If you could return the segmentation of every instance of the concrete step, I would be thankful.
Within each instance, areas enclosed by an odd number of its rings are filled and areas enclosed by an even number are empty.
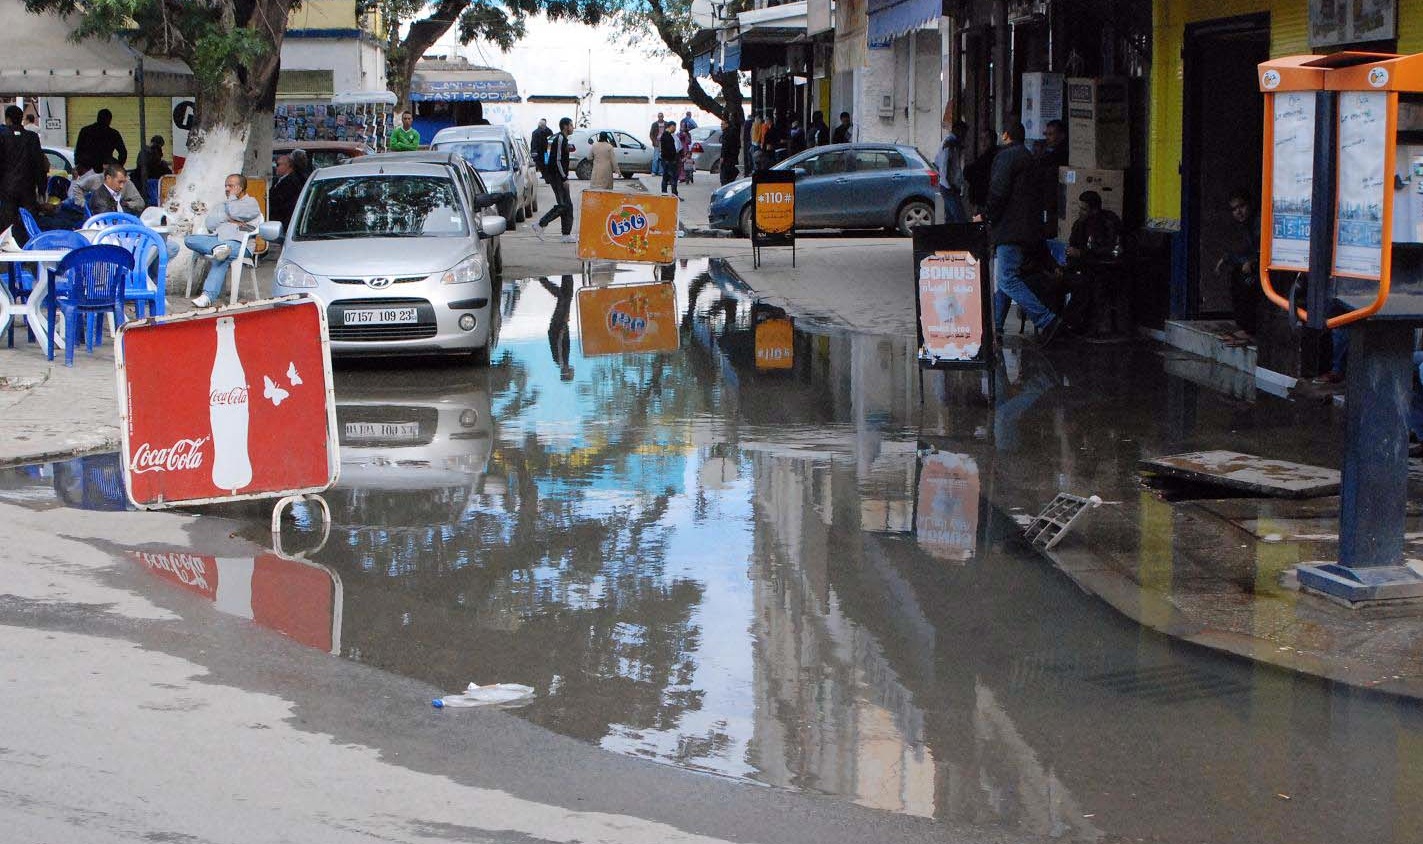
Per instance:
[[[1237,326],[1230,320],[1174,320],[1166,322],[1165,333],[1166,344],[1221,366],[1238,371],[1254,382],[1255,388],[1279,396],[1286,396],[1296,383],[1296,378],[1258,367],[1256,345],[1240,346],[1228,345],[1225,339]],[[1223,391],[1241,398],[1253,398],[1253,392],[1232,378],[1211,377],[1199,371],[1193,371],[1191,380],[1203,383],[1210,381],[1223,382]]]

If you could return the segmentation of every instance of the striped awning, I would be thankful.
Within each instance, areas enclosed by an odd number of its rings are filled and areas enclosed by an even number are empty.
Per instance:
[[[867,9],[868,25],[868,43],[879,45],[896,38],[905,35],[942,16],[942,0],[869,0]]]

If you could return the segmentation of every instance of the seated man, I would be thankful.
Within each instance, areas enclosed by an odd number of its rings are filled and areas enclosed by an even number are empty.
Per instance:
[[[137,216],[143,212],[146,202],[121,165],[109,164],[104,167],[100,184],[87,192],[87,202],[89,210],[94,214],[121,211]],[[76,184],[85,179],[75,179]]]
[[[211,234],[187,236],[184,244],[194,252],[211,257],[211,261],[201,295],[193,300],[193,306],[200,308],[210,307],[221,296],[231,262],[236,259],[243,233],[251,231],[261,212],[256,199],[247,194],[247,178],[239,174],[230,174],[225,181],[225,200],[207,215],[205,223]]]
[[[277,157],[275,171],[277,178],[270,188],[268,194],[269,220],[282,222],[284,231],[288,226],[297,200],[304,183],[296,171],[291,156],[281,155]]]
[[[1068,271],[1082,284],[1076,285],[1084,295],[1082,299],[1087,308],[1078,310],[1077,318],[1083,322],[1091,321],[1096,334],[1107,335],[1124,329],[1126,320],[1125,286],[1120,283],[1120,269],[1122,222],[1114,212],[1104,209],[1101,195],[1088,189],[1079,196],[1078,216],[1071,229],[1066,250]]]

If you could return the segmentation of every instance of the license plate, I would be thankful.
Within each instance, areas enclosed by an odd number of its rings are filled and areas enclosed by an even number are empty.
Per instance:
[[[401,308],[373,309],[349,309],[344,312],[344,325],[350,325],[400,323],[414,323],[418,321],[417,309],[413,307],[403,307]]]
[[[349,439],[371,439],[375,438],[391,440],[411,440],[418,439],[420,435],[419,424],[414,422],[404,423],[389,423],[347,422],[344,426],[345,437]]]

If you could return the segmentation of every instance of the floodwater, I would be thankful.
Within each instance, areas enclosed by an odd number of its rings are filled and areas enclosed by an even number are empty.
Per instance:
[[[919,376],[911,338],[874,337],[791,323],[713,267],[693,264],[675,275],[675,351],[587,356],[575,277],[523,280],[504,286],[499,344],[488,369],[453,364],[340,366],[336,375],[342,479],[326,496],[334,522],[323,546],[301,561],[292,555],[321,541],[313,510],[298,508],[298,525],[282,533],[284,552],[227,561],[187,554],[134,555],[157,576],[315,647],[457,692],[468,683],[519,682],[537,689],[522,717],[613,752],[765,785],[820,793],[889,812],[953,819],[1073,841],[1412,842],[1423,840],[1423,714],[1418,705],[1205,652],[1141,628],[1078,588],[1019,540],[1022,512],[1042,506],[1055,490],[1134,465],[1128,417],[1156,417],[1183,438],[1193,426],[1240,418],[1233,406],[1162,372],[1163,361],[1133,350],[1103,350],[1090,376],[1062,371],[1033,351],[1011,351],[990,407],[981,375]],[[98,457],[3,474],[0,496],[114,507],[114,458]],[[1120,379],[1133,401],[1087,408],[1059,388],[1077,378]],[[638,333],[637,315],[656,321],[656,290],[624,298],[623,340]],[[1003,501],[1010,477],[1014,489],[1041,487],[1035,500]],[[618,283],[653,279],[647,270],[619,274]]]

